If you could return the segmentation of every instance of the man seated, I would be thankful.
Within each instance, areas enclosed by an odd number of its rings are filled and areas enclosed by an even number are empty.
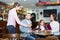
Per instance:
[[[29,14],[26,14],[25,19],[20,22],[23,23],[28,26],[19,25],[21,26],[19,28],[22,33],[22,34],[19,35],[27,38],[24,40],[35,40],[35,37],[37,37],[31,34],[32,30],[31,28],[32,24],[31,19],[30,21],[31,17],[31,14],[27,13]]]

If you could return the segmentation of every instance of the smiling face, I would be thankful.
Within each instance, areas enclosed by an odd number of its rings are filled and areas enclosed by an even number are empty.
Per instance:
[[[31,19],[31,14],[26,14],[26,19],[30,19],[29,20]]]
[[[15,7],[17,11],[18,10],[20,9],[20,4],[17,2],[15,2],[13,6],[14,9]]]
[[[54,19],[53,15],[50,15],[50,16],[51,21],[55,20]]]
[[[43,26],[45,22],[43,21],[45,20],[40,20],[40,25],[42,25]]]
[[[19,10],[20,8],[20,6],[16,6],[16,10]]]
[[[51,21],[55,21],[56,19],[56,15],[55,14],[51,14],[50,17]]]

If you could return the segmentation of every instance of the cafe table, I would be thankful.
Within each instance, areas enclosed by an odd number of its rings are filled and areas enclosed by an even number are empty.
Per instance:
[[[44,32],[38,31],[40,32],[34,31],[31,33],[42,38],[45,38],[49,36],[53,36],[53,33],[51,32]]]

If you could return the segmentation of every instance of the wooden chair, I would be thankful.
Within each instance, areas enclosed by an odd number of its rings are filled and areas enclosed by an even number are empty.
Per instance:
[[[3,33],[3,30],[6,28],[4,27],[0,27],[0,33]]]
[[[0,32],[0,38],[4,37],[3,36],[2,32],[1,34]]]
[[[58,40],[58,38],[54,36],[49,36],[45,39],[48,40]]]
[[[10,40],[7,38],[0,38],[0,40]]]
[[[36,38],[36,40],[45,40],[45,38]]]
[[[57,36],[59,40],[60,39],[60,35],[56,35],[56,38]]]
[[[7,34],[6,33],[5,38],[8,38],[10,40],[20,40],[20,38],[19,34]]]
[[[20,37],[20,40],[25,40],[25,37]]]
[[[5,27],[0,27],[0,38],[2,38],[5,33],[4,31]]]

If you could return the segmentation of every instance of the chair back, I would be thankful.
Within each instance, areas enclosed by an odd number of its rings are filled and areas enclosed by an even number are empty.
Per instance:
[[[45,40],[45,38],[36,38],[36,40]]]
[[[6,34],[5,37],[8,38],[10,39],[8,40],[20,40],[20,38],[19,34]]]
[[[47,40],[58,40],[58,38],[54,36],[50,36],[45,39]]]

